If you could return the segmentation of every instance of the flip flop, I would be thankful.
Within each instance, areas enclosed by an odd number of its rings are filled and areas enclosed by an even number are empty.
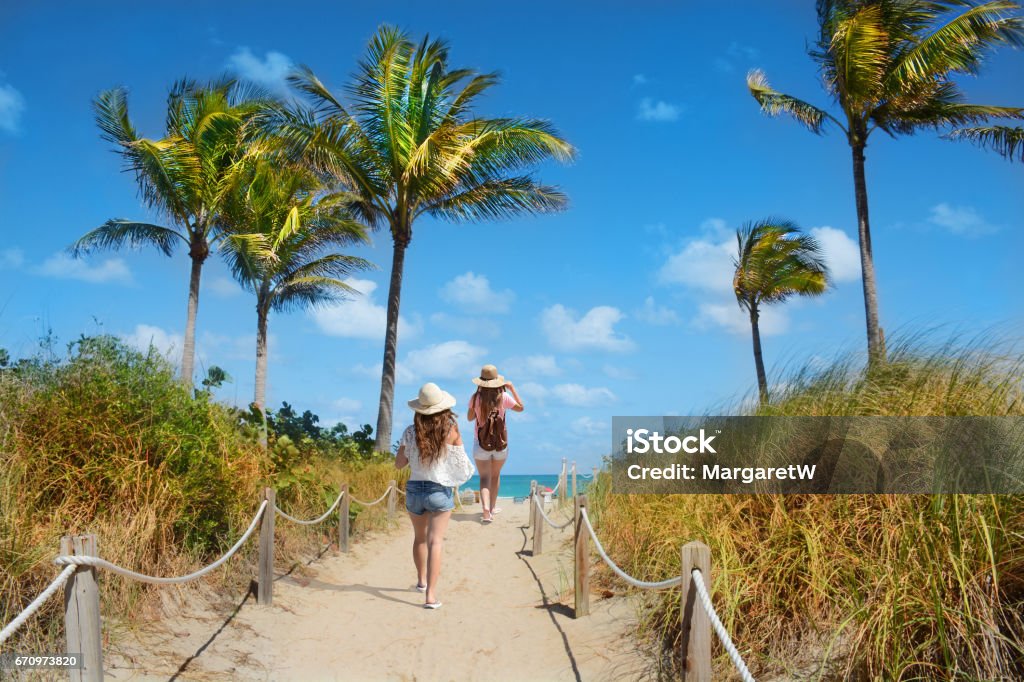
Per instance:
[[[489,524],[493,522],[493,518],[482,518],[481,521],[482,524]]]
[[[500,508],[495,508],[491,510],[492,515],[495,514],[499,513],[503,510]]]
[[[432,603],[425,603],[424,606],[425,609],[438,609],[442,607],[442,603],[440,602],[436,602]]]
[[[428,586],[424,585],[417,584],[415,587],[416,590],[420,592],[425,592]]]

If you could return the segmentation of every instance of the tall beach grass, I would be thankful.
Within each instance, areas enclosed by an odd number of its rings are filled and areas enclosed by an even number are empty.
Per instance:
[[[37,360],[0,373],[0,622],[6,624],[58,574],[52,562],[62,534],[96,533],[101,557],[118,564],[152,575],[179,575],[197,570],[231,546],[251,521],[267,485],[279,488],[278,505],[299,518],[317,517],[334,501],[342,483],[349,483],[354,496],[375,499],[397,475],[392,465],[383,461],[351,463],[321,458],[314,452],[306,452],[282,468],[239,423],[238,412],[182,386],[169,363],[156,352],[139,353],[106,336],[76,343],[66,361]],[[186,594],[190,587],[151,587],[100,572],[100,589],[107,633],[121,626],[130,627],[162,605]],[[276,559],[282,571],[323,549],[336,534],[336,524],[329,523],[310,529],[280,520],[276,528]],[[62,599],[54,598],[4,647],[7,651],[60,651],[63,637]],[[256,543],[251,540],[233,559],[203,582],[207,588],[242,596],[254,574]],[[354,533],[386,524],[383,505],[367,510],[353,504]]]
[[[616,561],[632,574],[651,581],[679,574],[681,544],[697,539],[712,547],[714,603],[729,632],[759,679],[982,680],[1024,680],[1024,496],[911,495],[783,496],[649,496],[612,494],[605,475],[591,492],[600,537]],[[894,342],[887,365],[868,372],[853,355],[790,370],[767,404],[745,403],[758,415],[1024,415],[1024,356],[1012,343],[982,339],[934,342],[924,336]],[[663,674],[678,673],[679,591],[646,596],[642,629],[661,656]],[[716,679],[732,679],[736,674],[716,641]]]

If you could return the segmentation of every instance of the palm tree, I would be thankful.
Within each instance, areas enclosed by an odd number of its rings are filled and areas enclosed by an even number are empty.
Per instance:
[[[870,133],[878,129],[894,137],[927,128],[971,124],[1001,117],[1024,118],[1024,109],[964,103],[963,94],[952,78],[956,74],[977,74],[985,55],[1000,45],[1024,45],[1024,21],[1016,13],[1020,5],[1008,0],[993,0],[977,3],[952,0],[817,0],[819,31],[817,48],[809,53],[819,66],[826,89],[841,109],[837,117],[798,98],[772,90],[762,70],[751,71],[746,80],[751,93],[768,115],[788,114],[817,134],[831,124],[844,132],[851,147],[869,356],[870,362],[884,360],[884,346],[879,325],[878,300],[872,249],[865,170],[865,151]]]
[[[315,106],[315,114],[291,118],[284,127],[295,153],[300,153],[318,169],[329,172],[359,197],[353,208],[370,227],[390,229],[393,245],[376,443],[377,450],[388,450],[390,446],[398,324],[404,261],[417,219],[426,216],[461,222],[557,211],[566,207],[566,196],[555,187],[539,184],[527,171],[545,160],[571,161],[576,150],[546,121],[529,118],[477,118],[472,111],[478,99],[499,82],[495,74],[449,68],[447,44],[425,38],[417,45],[400,30],[385,26],[378,30],[349,88],[350,104],[344,104],[305,66],[291,77],[291,83],[308,96]]]
[[[169,222],[169,227],[124,219],[112,219],[80,238],[71,248],[76,256],[98,249],[153,246],[169,257],[180,244],[186,246],[191,262],[187,315],[182,353],[181,376],[186,385],[192,386],[195,349],[195,331],[202,266],[222,236],[221,216],[223,204],[237,182],[245,156],[258,147],[256,141],[264,115],[276,105],[260,91],[231,78],[202,85],[185,78],[172,86],[168,98],[165,137],[158,139],[141,138],[129,118],[126,89],[117,88],[100,93],[93,105],[103,139],[115,144],[127,171],[134,172],[144,203]]]
[[[317,179],[308,169],[282,164],[280,160],[267,158],[258,161],[225,210],[234,229],[221,243],[220,247],[236,279],[256,296],[257,328],[254,403],[264,415],[266,393],[268,324],[270,313],[317,306],[337,301],[357,292],[342,280],[350,274],[373,267],[372,263],[358,257],[336,253],[337,248],[368,243],[367,228],[352,219],[346,207],[348,195],[323,192]]]
[[[760,400],[764,403],[768,398],[768,388],[761,347],[759,323],[760,306],[783,302],[792,295],[815,296],[822,294],[828,286],[829,274],[822,258],[820,246],[814,238],[804,233],[792,222],[774,219],[768,219],[746,224],[737,231],[737,255],[734,261],[735,270],[733,284],[735,294],[740,307],[748,312],[752,330],[753,348]]]
[[[1024,162],[1024,127],[994,126],[986,126],[954,130],[946,136],[950,139],[964,139],[972,142],[982,147],[990,148],[1011,161],[1016,160]]]

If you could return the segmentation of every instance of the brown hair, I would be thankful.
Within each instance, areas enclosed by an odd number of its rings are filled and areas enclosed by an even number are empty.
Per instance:
[[[501,404],[502,397],[505,390],[504,386],[499,387],[479,387],[477,390],[477,400],[476,405],[479,410],[479,415],[484,419]]]
[[[437,413],[426,415],[417,412],[414,416],[415,437],[421,463],[429,466],[440,459],[445,450],[445,442],[452,427],[457,422],[453,412],[449,409]]]

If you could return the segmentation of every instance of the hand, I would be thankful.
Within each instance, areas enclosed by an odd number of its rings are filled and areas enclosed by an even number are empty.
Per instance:
[[[511,381],[506,381],[505,383],[505,387],[511,391],[515,390],[513,385]]]

